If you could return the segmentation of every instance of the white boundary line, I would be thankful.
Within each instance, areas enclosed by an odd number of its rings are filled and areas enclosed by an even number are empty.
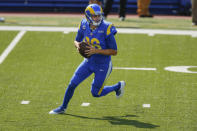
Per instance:
[[[27,31],[20,31],[10,44],[2,54],[1,53],[0,60],[0,64],[3,62],[8,55],[13,49],[23,36],[26,32]]]
[[[117,28],[118,32],[119,33],[136,34],[151,34],[149,35],[155,34],[153,35],[158,34],[175,35],[189,35],[193,37],[197,37],[197,31],[189,30],[169,30],[153,29],[135,29],[121,28]],[[41,27],[24,26],[0,26],[0,30],[9,31],[19,31],[23,30],[28,31],[44,31],[59,32],[63,32],[67,33],[72,32],[77,32],[78,28],[74,27],[45,27],[39,26]]]
[[[151,36],[156,34],[171,35],[189,35],[195,37],[197,35],[197,31],[187,30],[168,30],[152,29],[118,29],[118,33],[122,33],[135,34],[149,34]]]

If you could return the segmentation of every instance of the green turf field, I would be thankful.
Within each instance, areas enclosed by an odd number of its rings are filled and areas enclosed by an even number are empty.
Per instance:
[[[19,131],[23,130],[27,131],[31,130],[42,131],[56,130],[57,131],[141,131],[149,130],[162,131],[197,131],[197,74],[182,73],[167,71],[163,69],[168,66],[177,66],[190,65],[197,66],[197,39],[190,36],[186,36],[156,35],[152,37],[144,35],[118,34],[116,37],[118,45],[118,55],[112,58],[114,67],[121,67],[156,68],[156,71],[124,70],[113,70],[107,83],[109,85],[114,84],[121,80],[126,80],[125,94],[121,99],[117,100],[114,92],[107,96],[100,98],[93,98],[90,91],[93,76],[84,81],[76,90],[74,95],[65,114],[61,115],[49,115],[48,112],[61,104],[64,95],[65,89],[72,75],[76,68],[83,59],[75,50],[73,43],[76,33],[65,34],[56,32],[27,32],[1,65],[0,63],[0,131]],[[17,32],[7,31],[0,31],[0,55],[12,40],[16,36]],[[31,102],[26,105],[21,104],[21,100],[27,100]],[[87,107],[80,106],[83,102],[87,102],[91,105]],[[142,104],[150,104],[151,108],[143,108]],[[197,68],[190,68],[189,71],[197,71]]]

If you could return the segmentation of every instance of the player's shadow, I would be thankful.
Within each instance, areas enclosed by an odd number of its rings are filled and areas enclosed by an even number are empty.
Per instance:
[[[66,115],[80,118],[85,119],[103,120],[106,120],[113,125],[125,125],[134,126],[138,128],[153,128],[160,127],[160,126],[148,123],[137,121],[139,120],[130,120],[127,118],[132,117],[139,117],[135,115],[116,116],[105,116],[101,118],[91,117],[82,116],[78,115],[68,114],[64,114]]]

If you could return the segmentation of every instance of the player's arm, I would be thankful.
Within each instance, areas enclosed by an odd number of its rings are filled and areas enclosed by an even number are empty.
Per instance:
[[[111,49],[97,49],[96,52],[97,54],[108,55],[115,55],[113,56],[117,55],[117,50]]]
[[[89,56],[93,54],[97,54],[108,55],[117,55],[117,47],[115,38],[113,34],[112,34],[108,36],[107,39],[108,47],[110,48],[106,49],[98,49],[91,47],[88,48],[90,49],[86,51],[86,54],[90,55]]]
[[[107,55],[117,55],[117,50],[111,49],[98,49],[94,48],[92,46],[88,47],[90,49],[85,51],[87,55],[88,54],[90,56],[94,54],[98,54]]]
[[[82,20],[79,26],[79,28],[74,42],[74,46],[79,50],[79,45],[82,40],[83,42],[84,32],[84,31],[81,26],[82,25],[82,21],[84,20]]]

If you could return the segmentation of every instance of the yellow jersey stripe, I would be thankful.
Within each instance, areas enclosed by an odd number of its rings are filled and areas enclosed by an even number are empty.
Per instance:
[[[111,32],[111,28],[113,24],[110,24],[107,29],[107,34],[108,36]]]
[[[104,82],[98,93],[98,95],[100,95],[104,87],[105,83],[105,80]]]
[[[78,27],[79,31],[80,30],[81,24],[81,22]]]

